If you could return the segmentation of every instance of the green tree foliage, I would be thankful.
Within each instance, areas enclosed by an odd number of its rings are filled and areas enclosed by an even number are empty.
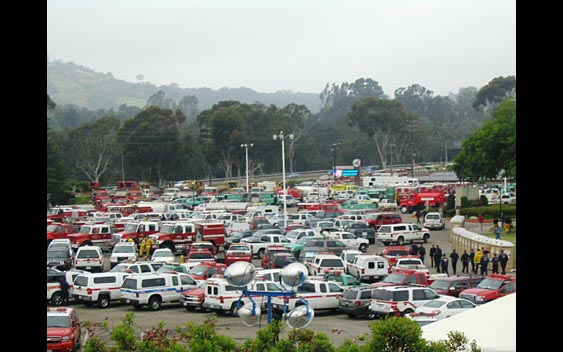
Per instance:
[[[400,101],[379,99],[372,97],[367,97],[357,102],[352,105],[352,111],[346,116],[351,126],[357,126],[359,130],[371,137],[376,146],[376,149],[382,163],[383,168],[386,168],[388,157],[392,151],[392,144],[396,145],[400,137],[406,132],[407,121],[409,117]]]
[[[169,179],[172,173],[180,151],[180,133],[184,126],[186,119],[185,115],[179,110],[162,109],[153,105],[134,117],[125,121],[119,131],[118,136],[130,174],[141,176],[137,179],[149,180],[159,185],[164,184],[164,181]]]
[[[67,186],[66,187],[68,170],[61,156],[59,145],[56,134],[50,129],[50,122],[49,113],[56,107],[56,103],[47,94],[47,198],[47,205],[49,208],[49,204],[68,204],[72,197]]]
[[[494,110],[497,105],[504,100],[511,98],[515,101],[516,89],[516,76],[509,76],[505,77],[501,76],[493,79],[485,86],[480,89],[472,106],[476,109]]]
[[[107,172],[119,150],[117,143],[117,132],[120,126],[120,121],[113,117],[108,116],[95,120],[95,122],[84,124],[70,131],[66,145],[67,149],[67,153],[71,155],[71,159],[75,161],[75,165],[89,181],[94,181],[99,182],[102,176]]]
[[[475,181],[482,179],[496,179],[502,171],[504,176],[511,178],[516,176],[516,102],[505,99],[498,107],[494,114],[493,120],[485,122],[482,127],[463,141],[461,153],[454,159],[454,170],[460,178]]]

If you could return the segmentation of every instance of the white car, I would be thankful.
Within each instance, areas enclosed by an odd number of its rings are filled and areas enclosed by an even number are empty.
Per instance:
[[[136,247],[135,243],[131,242],[119,242],[115,244],[115,245],[110,256],[110,264],[111,268],[123,261],[133,261],[137,259],[137,254]]]
[[[417,322],[421,325],[425,325],[451,316],[477,307],[475,304],[467,300],[458,298],[451,296],[444,295],[439,298],[428,302],[422,306],[416,308],[414,312],[406,315],[409,318]]]
[[[171,250],[167,248],[159,248],[154,251],[151,258],[151,261],[168,262],[173,262],[175,261],[175,257]]]

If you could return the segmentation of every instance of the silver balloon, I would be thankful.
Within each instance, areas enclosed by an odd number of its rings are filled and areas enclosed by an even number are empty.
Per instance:
[[[259,305],[256,305],[256,309],[253,315],[253,302],[249,302],[245,304],[245,305],[238,309],[238,315],[243,323],[248,326],[252,326],[259,322],[261,314],[261,310]]]
[[[284,267],[281,272],[281,275],[283,283],[291,287],[299,287],[303,284],[301,278],[303,274],[305,279],[308,274],[308,268],[303,264],[298,262],[294,262]]]
[[[225,270],[224,277],[230,284],[237,287],[241,287],[245,286],[249,283],[254,279],[256,275],[256,271],[254,265],[248,262],[244,262],[236,262],[232,264]]]
[[[286,315],[286,321],[287,325],[291,328],[303,328],[310,324],[314,317],[314,309],[311,307],[309,307],[309,317],[307,314],[307,308],[304,304],[296,307]]]

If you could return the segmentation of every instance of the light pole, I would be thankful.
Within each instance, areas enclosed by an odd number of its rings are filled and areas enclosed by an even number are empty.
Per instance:
[[[286,135],[285,137],[282,130],[279,135],[273,135],[273,139],[274,141],[278,139],[280,139],[282,143],[282,168],[283,190],[283,204],[284,222],[284,226],[287,226],[287,208],[286,201],[287,191],[286,187],[285,168],[285,151],[284,142]],[[295,135],[292,134],[288,135],[289,139],[293,140],[294,136]]]
[[[246,189],[247,195],[249,192],[249,172],[248,153],[248,148],[253,146],[252,142],[251,144],[241,144],[241,148],[242,147],[246,149]]]
[[[333,143],[330,150],[333,152],[333,179],[335,183],[336,181],[336,152],[338,148],[338,146],[342,143]]]

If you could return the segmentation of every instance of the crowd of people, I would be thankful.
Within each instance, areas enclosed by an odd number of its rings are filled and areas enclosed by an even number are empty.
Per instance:
[[[470,249],[469,254],[465,249],[460,256],[455,249],[448,255],[442,251],[439,245],[432,244],[429,251],[430,267],[436,269],[436,273],[442,273],[450,275],[449,267],[451,263],[451,274],[457,275],[457,265],[459,260],[462,264],[461,273],[468,274],[470,270],[473,274],[480,274],[485,276],[489,274],[489,266],[492,274],[506,274],[506,268],[509,258],[507,254],[502,250],[498,253],[492,253],[484,248]],[[426,248],[422,245],[412,244],[410,253],[418,256],[425,264]]]

